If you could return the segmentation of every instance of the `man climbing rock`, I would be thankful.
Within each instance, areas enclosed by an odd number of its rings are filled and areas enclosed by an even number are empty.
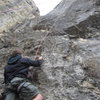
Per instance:
[[[4,69],[4,75],[5,91],[5,100],[15,100],[17,94],[18,97],[19,95],[19,99],[22,100],[43,100],[43,98],[41,94],[40,94],[38,89],[30,82],[29,81],[27,77],[28,75],[28,68],[31,66],[37,67],[41,67],[42,61],[43,63],[43,59],[44,58],[40,57],[36,60],[30,60],[32,59],[22,57],[21,53],[22,54],[23,53],[19,50],[14,50],[16,51],[13,51],[9,59],[8,60],[7,64]]]

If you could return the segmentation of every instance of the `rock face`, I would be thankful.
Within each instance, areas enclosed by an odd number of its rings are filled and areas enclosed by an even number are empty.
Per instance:
[[[65,37],[67,36],[49,36],[45,44],[45,48],[43,54],[46,61],[45,64],[42,69],[45,74],[40,74],[39,78],[41,85],[42,89],[42,93],[46,95],[46,100],[88,100],[96,100],[100,99],[100,95],[97,94],[100,93],[100,73],[100,62],[99,64],[100,58],[100,36],[98,41],[96,38],[90,39],[83,39],[71,40],[67,38]],[[47,79],[45,80],[42,79]],[[44,84],[45,83],[47,84]]]
[[[0,65],[3,65],[4,59],[8,56],[9,48],[11,51],[11,49],[13,50],[12,46],[13,48],[14,46],[14,48],[18,46],[19,45],[15,43],[18,43],[23,37],[24,36],[20,34],[24,34],[25,31],[24,30],[27,26],[29,22],[30,24],[30,20],[36,19],[40,16],[39,11],[35,4],[33,0],[1,0],[0,3],[0,52],[3,52],[1,53],[0,54],[1,58],[0,59]],[[24,31],[22,32],[24,33],[20,32],[18,31]],[[20,30],[19,29],[20,27]],[[18,39],[19,38],[21,39]]]
[[[46,100],[100,100],[100,45],[100,1],[98,0],[62,0],[62,2],[51,12],[47,15],[39,18],[40,19],[25,20],[24,23],[14,25],[10,30],[6,32],[2,32],[3,35],[0,38],[0,66],[2,66],[2,68],[0,74],[3,75],[2,71],[5,64],[5,62],[9,56],[10,52],[15,49],[19,49],[23,50],[23,54],[24,56],[28,56],[34,60],[34,56],[38,55],[42,55],[44,59],[44,63],[41,69],[35,69],[36,78],[33,82],[39,89],[42,94]],[[0,80],[2,81],[2,76],[0,76]],[[2,87],[0,84],[0,89],[2,89]]]
[[[81,37],[83,38],[87,36],[88,38],[90,35],[90,33],[88,37],[87,35],[88,35],[87,33],[91,32],[92,34],[92,28],[96,29],[94,30],[100,29],[100,20],[99,22],[100,16],[100,11],[99,0],[62,0],[62,2],[52,11],[47,15],[43,17],[42,18],[42,22],[40,19],[40,24],[41,26],[39,27],[43,27],[43,25],[45,25],[44,28],[45,26],[48,27],[52,27],[53,32],[56,34],[65,34],[74,35],[76,37]]]
[[[0,0],[0,32],[6,31],[13,26],[17,24],[22,22],[22,21],[34,18],[38,16],[39,16],[39,11],[35,4],[33,0]]]

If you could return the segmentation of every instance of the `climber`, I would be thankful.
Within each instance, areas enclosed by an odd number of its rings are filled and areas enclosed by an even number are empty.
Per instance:
[[[28,58],[22,57],[22,52],[19,50],[14,50],[11,55],[9,59],[8,60],[7,64],[4,68],[4,76],[5,90],[4,95],[5,93],[5,100],[14,100],[16,97],[16,95],[19,96],[19,99],[24,100],[43,100],[43,98],[41,94],[40,94],[38,89],[29,81],[27,77],[28,71],[29,66],[40,67],[41,67],[42,62],[43,64],[43,59],[42,57],[38,57],[38,59],[36,60],[32,60]]]

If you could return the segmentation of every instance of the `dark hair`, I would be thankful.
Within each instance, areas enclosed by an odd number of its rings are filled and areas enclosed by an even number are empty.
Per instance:
[[[11,56],[15,56],[19,54],[20,54],[21,56],[22,52],[21,50],[14,50],[11,55]]]

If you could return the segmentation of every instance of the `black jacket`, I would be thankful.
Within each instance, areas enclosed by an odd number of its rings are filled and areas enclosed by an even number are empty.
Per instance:
[[[11,57],[9,58],[7,64],[4,69],[4,83],[8,83],[15,77],[20,77],[27,78],[28,70],[28,68],[29,66],[40,67],[40,65],[41,65],[43,60],[32,60],[28,58],[24,58],[20,55],[16,55],[18,56]]]

